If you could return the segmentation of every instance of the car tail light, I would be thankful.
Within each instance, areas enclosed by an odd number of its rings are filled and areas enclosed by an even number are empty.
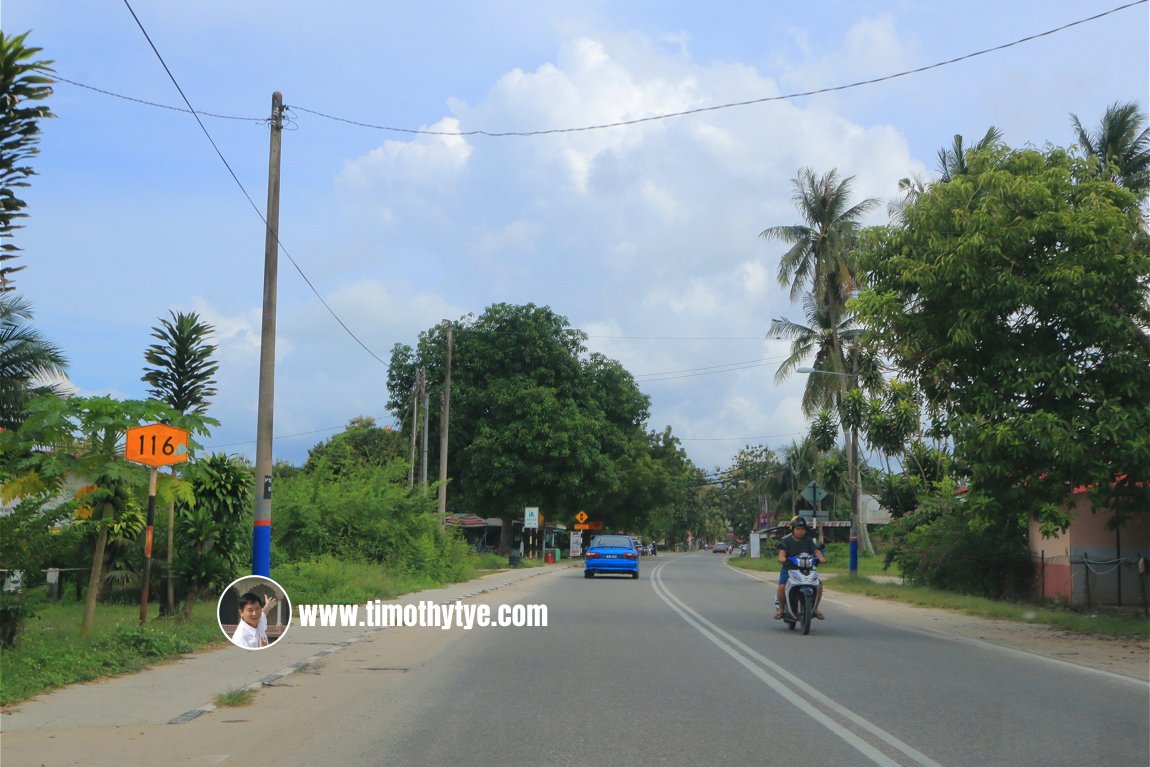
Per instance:
[[[628,552],[623,554],[624,558],[629,559],[636,559],[638,555],[634,552]]]
[[[588,559],[599,558],[601,555],[601,553],[588,551],[585,558]]]

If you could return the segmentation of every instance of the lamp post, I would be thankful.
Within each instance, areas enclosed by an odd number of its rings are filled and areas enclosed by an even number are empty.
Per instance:
[[[848,471],[851,493],[851,518],[849,576],[858,576],[858,544],[862,529],[861,510],[861,481],[858,463],[858,426],[852,425],[850,429],[850,438],[847,447]],[[799,367],[795,372],[811,375],[830,375],[850,379],[850,389],[858,388],[857,374],[814,369],[809,367]]]

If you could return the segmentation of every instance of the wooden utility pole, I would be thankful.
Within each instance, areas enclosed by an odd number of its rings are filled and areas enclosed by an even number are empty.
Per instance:
[[[446,509],[446,496],[448,456],[448,439],[450,404],[452,362],[453,328],[449,323],[447,330],[446,376],[442,400],[440,445],[440,455],[438,501],[438,512],[440,524],[445,525]]]
[[[276,304],[278,273],[280,174],[283,112],[282,94],[277,91],[272,95],[272,114],[269,122],[271,131],[270,138],[268,193],[266,220],[264,279],[257,426],[257,438],[254,504],[252,563],[252,575],[270,576],[272,485],[273,462],[272,456],[276,322]]]

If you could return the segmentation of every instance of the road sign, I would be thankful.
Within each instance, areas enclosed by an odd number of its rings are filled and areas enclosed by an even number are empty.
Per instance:
[[[575,517],[576,521],[579,523],[584,523],[588,520],[588,515],[583,511],[579,511]]]
[[[820,488],[816,482],[812,482],[803,489],[800,494],[802,498],[813,505],[827,496],[829,494]]]
[[[538,507],[525,507],[524,529],[537,529],[539,526],[539,511]]]
[[[188,460],[187,444],[189,432],[164,424],[157,423],[128,429],[126,434],[125,455],[126,460],[155,467],[185,462]]]

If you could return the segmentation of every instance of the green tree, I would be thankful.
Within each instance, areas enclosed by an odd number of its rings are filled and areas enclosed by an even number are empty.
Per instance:
[[[31,398],[44,394],[61,394],[60,385],[52,382],[52,378],[63,376],[66,366],[66,360],[62,352],[42,336],[29,322],[32,318],[31,306],[13,293],[0,293],[0,428],[12,430],[19,427],[24,417],[24,408]]]
[[[1079,145],[1096,165],[1099,173],[1143,198],[1150,192],[1150,128],[1145,127],[1146,115],[1140,111],[1136,102],[1111,104],[1106,110],[1096,131],[1088,131],[1076,115],[1071,115],[1073,128]]]
[[[334,476],[368,466],[384,466],[396,460],[407,460],[408,447],[402,434],[387,427],[378,427],[372,417],[356,417],[349,421],[344,431],[310,449],[303,470],[308,473],[318,471],[322,465]]]
[[[964,137],[960,134],[954,134],[951,147],[938,149],[938,170],[941,182],[946,183],[959,176],[965,175],[970,171],[969,158],[971,153],[989,149],[1000,143],[1003,136],[1002,131],[994,126],[990,126],[982,138],[970,147],[964,146]],[[920,189],[914,190],[907,190],[920,193],[924,190]]]
[[[12,289],[12,274],[25,267],[10,265],[20,249],[9,241],[20,226],[14,222],[26,217],[26,203],[16,195],[18,190],[29,186],[29,178],[35,174],[29,162],[37,154],[41,121],[54,116],[47,106],[39,103],[51,95],[51,61],[35,59],[42,49],[25,46],[27,33],[13,37],[0,31],[0,294]]]
[[[180,413],[206,413],[212,397],[216,396],[215,381],[212,377],[219,368],[213,357],[217,347],[209,342],[214,329],[210,324],[201,321],[197,314],[171,311],[171,320],[161,318],[159,327],[153,327],[152,337],[158,340],[145,350],[145,361],[152,367],[146,367],[141,380],[150,385],[149,394]]]
[[[159,327],[152,327],[152,337],[158,340],[144,351],[145,361],[148,365],[141,380],[152,386],[148,393],[181,414],[188,413],[205,414],[216,392],[214,375],[219,368],[213,357],[217,347],[209,342],[214,329],[210,324],[201,321],[197,313],[170,312],[171,320],[161,318]],[[175,608],[173,569],[175,542],[175,498],[169,501],[166,561],[166,585],[161,610],[161,614],[171,614]],[[173,477],[178,470],[172,466]]]
[[[840,179],[836,169],[818,177],[810,168],[802,168],[793,181],[794,191],[793,199],[803,221],[799,224],[769,227],[759,234],[763,238],[780,240],[793,246],[780,258],[778,273],[779,285],[790,286],[790,296],[792,301],[806,292],[813,292],[820,306],[829,308],[836,320],[850,293],[857,285],[853,251],[862,216],[878,203],[876,199],[867,199],[852,205],[850,199],[854,176]]]
[[[180,554],[173,567],[188,589],[183,609],[184,620],[190,616],[196,600],[206,593],[218,593],[239,574],[250,553],[248,526],[254,478],[250,467],[223,454],[217,453],[188,465],[184,478],[190,485],[190,501],[179,504],[177,524],[181,542]]]
[[[1124,513],[1145,512],[1150,486],[1150,361],[1145,330],[1150,324],[1150,244],[1142,228],[1137,196],[1096,174],[1093,164],[1056,147],[1042,151],[999,148],[970,153],[967,173],[932,187],[905,211],[905,224],[872,231],[861,260],[870,289],[854,304],[873,341],[907,379],[918,386],[954,441],[955,457],[969,470],[973,487],[988,494],[1001,510],[1020,509],[1040,519],[1047,533],[1066,526],[1068,520],[1059,508],[1077,486],[1091,488],[1096,505]]]
[[[179,423],[194,434],[205,432],[205,426],[198,416],[190,415],[183,418],[159,401],[121,401],[108,397],[84,397],[62,398],[49,395],[35,398],[27,406],[25,420],[7,445],[16,451],[22,446],[52,446],[47,450],[27,450],[24,456],[13,458],[17,470],[5,484],[5,494],[10,497],[25,498],[57,493],[68,474],[91,482],[81,502],[91,511],[90,518],[97,527],[93,548],[87,598],[81,630],[84,635],[90,631],[103,578],[103,566],[110,529],[133,504],[132,490],[146,487],[148,472],[123,460],[122,451],[123,438],[128,428],[160,420]]]
[[[584,335],[546,306],[495,304],[478,317],[469,316],[452,325],[454,342],[449,439],[451,498],[455,507],[504,518],[504,548],[509,544],[510,519],[525,506],[540,506],[545,515],[570,515],[603,499],[619,482],[618,465],[647,416],[647,401],[623,368],[599,356],[584,357]],[[433,401],[441,394],[445,372],[447,322],[421,334],[417,349],[401,344],[393,349],[388,379],[389,407],[404,423],[404,431],[410,434],[408,407],[417,369],[426,367]],[[431,443],[437,448],[439,425],[432,423]]]
[[[813,296],[814,313],[808,303],[808,314],[822,330],[829,331],[825,362],[830,366],[815,369],[839,375],[837,382],[842,392],[858,385],[860,354],[855,343],[849,351],[845,349],[839,326],[848,321],[847,300],[859,287],[855,253],[861,217],[879,202],[869,198],[854,205],[850,204],[852,176],[840,180],[835,169],[818,178],[811,169],[801,169],[794,182],[794,200],[803,220],[801,224],[767,228],[760,236],[779,239],[792,243],[792,248],[781,257],[778,275],[781,284],[791,283],[791,299],[795,299],[806,290]],[[870,553],[872,549],[866,527],[862,522],[859,498],[855,494],[852,498],[852,526],[864,551]],[[852,472],[857,479],[861,472],[858,463],[856,430],[852,429],[846,434]],[[807,381],[813,392],[830,392],[826,382]],[[788,332],[785,324],[774,325],[776,332]]]
[[[781,384],[805,363],[810,362],[813,369],[831,374],[852,369],[857,349],[855,342],[861,333],[851,313],[836,315],[827,307],[819,305],[813,293],[807,293],[804,298],[805,325],[782,318],[773,319],[767,333],[767,337],[791,341],[789,355],[776,369],[775,382]],[[822,407],[838,407],[843,391],[842,380],[834,375],[810,375],[805,385],[801,406],[804,414],[809,415]],[[847,359],[836,356],[844,341],[847,346]]]

